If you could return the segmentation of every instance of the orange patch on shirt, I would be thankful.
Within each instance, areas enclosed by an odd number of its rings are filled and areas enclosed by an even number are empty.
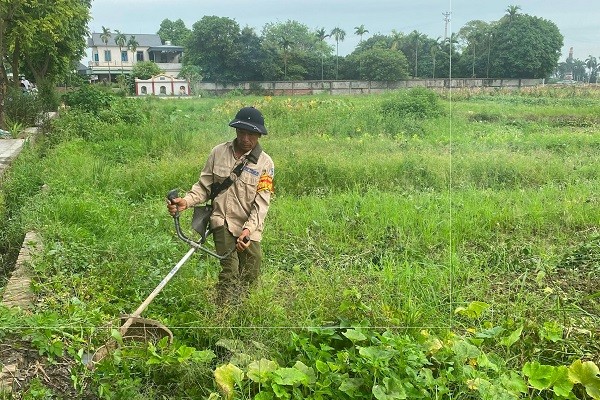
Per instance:
[[[273,181],[273,177],[267,174],[264,174],[260,176],[257,187],[257,192],[266,191],[273,193],[274,191]]]

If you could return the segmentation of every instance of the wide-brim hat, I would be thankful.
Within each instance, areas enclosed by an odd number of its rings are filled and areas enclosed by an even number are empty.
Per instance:
[[[267,130],[264,125],[264,119],[260,111],[253,107],[245,107],[240,109],[233,120],[229,124],[229,126],[240,129],[265,135],[267,134]]]

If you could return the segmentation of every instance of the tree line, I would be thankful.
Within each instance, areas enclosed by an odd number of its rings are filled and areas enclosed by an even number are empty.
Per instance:
[[[572,76],[575,80],[595,82],[598,66],[597,58],[591,55],[584,61],[571,58],[558,64],[564,38],[555,24],[549,20],[520,13],[520,6],[509,6],[497,21],[487,22],[479,20],[470,21],[456,33],[444,38],[433,38],[416,30],[408,33],[394,30],[389,34],[372,33],[363,25],[356,26],[349,34],[340,27],[311,29],[303,23],[294,20],[265,24],[260,33],[248,26],[242,27],[233,19],[215,16],[204,16],[189,29],[181,20],[163,20],[157,33],[163,39],[185,48],[183,76],[192,79],[226,83],[230,82],[276,80],[321,80],[328,79],[393,81],[414,78],[481,77],[488,78],[540,78]],[[20,74],[33,79],[49,110],[58,102],[54,88],[57,82],[68,80],[85,53],[90,17],[91,0],[61,0],[26,2],[22,0],[0,0],[0,127],[5,127],[4,116],[5,99],[10,88],[18,89]],[[361,40],[350,55],[339,56],[339,45],[350,33],[359,36]],[[137,45],[134,37],[127,38],[117,30],[115,38],[118,44],[135,52]],[[106,44],[111,31],[103,27],[102,37]]]
[[[433,38],[416,30],[408,33],[394,30],[388,35],[377,33],[367,37],[370,32],[364,25],[356,26],[351,34],[361,37],[352,54],[339,56],[339,45],[350,34],[337,26],[330,30],[323,27],[313,29],[295,20],[265,24],[260,33],[248,26],[242,28],[235,20],[227,17],[205,16],[188,28],[182,20],[163,20],[157,33],[161,39],[185,47],[183,76],[200,76],[204,81],[223,82],[278,80],[320,80],[327,79],[393,81],[414,78],[446,78],[450,76],[461,78],[548,78],[556,74],[563,38],[557,26],[549,20],[520,13],[520,6],[509,6],[497,21],[487,22],[479,20],[470,21],[457,32],[445,38]]]

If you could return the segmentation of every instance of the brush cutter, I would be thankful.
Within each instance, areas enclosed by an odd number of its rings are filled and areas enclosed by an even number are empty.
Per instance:
[[[171,270],[137,309],[131,314],[121,316],[122,325],[119,329],[119,333],[122,339],[141,341],[155,341],[168,336],[170,343],[173,338],[172,332],[164,325],[157,321],[139,317],[142,313],[190,257],[198,250],[202,251],[221,260],[229,256],[235,250],[235,246],[223,255],[218,255],[216,251],[205,246],[206,239],[212,232],[208,221],[213,208],[209,205],[201,207],[195,207],[192,222],[192,226],[201,236],[199,241],[194,241],[190,239],[182,232],[179,221],[179,210],[173,216],[177,236],[191,247],[183,257]],[[112,340],[96,350],[92,356],[83,357],[83,362],[90,368],[103,359],[117,346],[116,340]],[[167,198],[169,202],[178,197],[178,192],[175,188],[168,193]],[[245,242],[250,239],[245,237]]]

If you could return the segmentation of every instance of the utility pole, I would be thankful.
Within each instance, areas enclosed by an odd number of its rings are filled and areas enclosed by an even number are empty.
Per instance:
[[[441,14],[444,15],[445,27],[444,42],[447,38],[447,33],[448,23],[450,22],[450,18],[451,12],[446,12]]]

